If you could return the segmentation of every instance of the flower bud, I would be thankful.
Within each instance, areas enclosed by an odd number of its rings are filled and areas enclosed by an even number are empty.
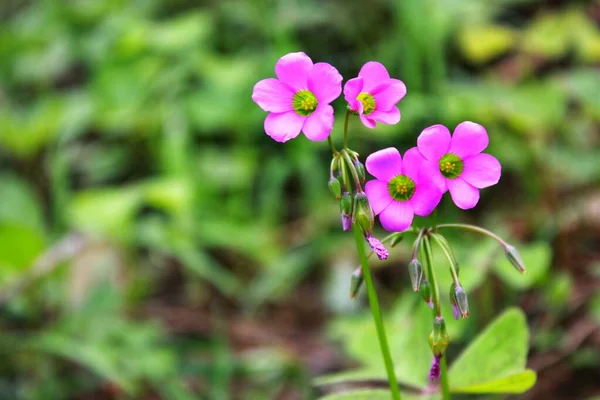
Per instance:
[[[429,378],[431,382],[436,382],[439,380],[441,373],[441,368],[440,363],[441,357],[435,356],[434,356],[431,367],[430,366]]]
[[[467,318],[469,315],[469,308],[467,296],[466,292],[463,289],[460,285],[457,285],[454,292],[457,305],[459,311],[463,318]]]
[[[355,299],[364,281],[364,278],[362,268],[359,267],[358,269],[354,271],[351,277],[350,293],[350,297],[351,299]]]
[[[370,247],[380,260],[384,260],[388,258],[389,254],[387,250],[381,242],[376,238],[368,234],[369,235],[365,235],[365,240],[366,239]]]
[[[450,287],[449,295],[451,303],[453,316],[455,320],[456,320],[460,319],[461,315],[460,311],[458,307],[456,296],[456,285],[453,281]]]
[[[402,232],[398,232],[393,234],[392,235],[390,238],[390,246],[393,247],[394,247],[402,241],[404,237],[404,233]]]
[[[414,292],[418,292],[420,287],[423,275],[422,264],[416,259],[414,259],[409,262],[408,269],[410,278],[412,286]]]
[[[507,244],[505,246],[505,252],[506,256],[508,259],[512,264],[520,273],[525,273],[526,271],[526,267],[525,269],[524,263],[519,253],[515,247],[511,245]]]
[[[370,235],[372,232],[374,224],[374,217],[373,212],[366,195],[364,192],[359,192],[354,196],[353,222],[359,226],[362,231],[365,235]]]
[[[434,320],[434,324],[433,329],[429,336],[429,343],[434,355],[441,358],[444,354],[447,347],[449,343],[450,339],[447,332],[444,319],[441,317],[436,317]]]
[[[346,231],[350,230],[352,226],[353,198],[351,194],[346,192],[342,196],[340,202],[340,207],[342,223],[343,230]]]
[[[357,160],[355,163],[355,168],[358,176],[361,183],[365,183],[366,179],[366,174],[365,167],[361,162]]]
[[[340,182],[337,178],[333,177],[331,177],[328,183],[329,188],[335,199],[340,200],[341,198],[341,186]]]
[[[431,288],[429,282],[425,279],[423,279],[420,285],[420,292],[424,301],[428,304],[429,307],[433,309],[432,295]]]

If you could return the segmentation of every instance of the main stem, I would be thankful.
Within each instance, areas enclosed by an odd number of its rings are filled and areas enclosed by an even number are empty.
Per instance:
[[[348,130],[349,118],[351,114],[349,110],[348,109],[345,117],[344,128],[344,147],[342,148],[347,149],[348,147]]]
[[[356,244],[367,290],[370,307],[376,329],[379,342],[388,378],[388,380],[393,400],[401,400],[401,396],[388,344],[379,304],[376,292],[369,267],[365,251],[361,230],[355,224],[353,228]]]
[[[440,361],[441,365],[441,374],[440,378],[442,389],[442,396],[443,400],[451,400],[447,370],[447,363],[445,355]]]

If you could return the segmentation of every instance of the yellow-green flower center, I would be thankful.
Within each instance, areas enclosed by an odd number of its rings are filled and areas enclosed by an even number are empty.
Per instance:
[[[375,110],[376,106],[375,98],[370,94],[366,92],[361,92],[357,97],[358,100],[362,103],[363,107],[363,114],[367,115],[371,113]]]
[[[318,101],[315,95],[309,90],[301,90],[296,93],[293,97],[292,104],[295,111],[298,115],[303,116],[307,116],[314,112],[318,105]]]
[[[414,194],[415,190],[415,184],[412,179],[405,175],[397,175],[389,181],[388,186],[388,190],[391,197],[396,201],[403,202],[411,199]]]
[[[440,159],[439,164],[439,169],[441,173],[445,178],[450,179],[454,179],[460,176],[464,169],[464,164],[462,160],[456,155],[452,153],[447,153]]]

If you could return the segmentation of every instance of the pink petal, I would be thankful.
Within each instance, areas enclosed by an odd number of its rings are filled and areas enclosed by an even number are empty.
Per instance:
[[[375,89],[370,93],[374,96],[377,110],[386,111],[392,109],[406,94],[406,87],[402,81],[395,79],[390,79],[389,81]]]
[[[473,208],[477,203],[479,199],[479,190],[462,179],[460,177],[450,180],[449,178],[447,181],[447,185],[451,195],[452,199],[456,205],[458,207],[464,210]]]
[[[469,156],[481,153],[488,145],[489,139],[486,131],[484,127],[476,123],[467,121],[459,124],[455,129],[453,134],[449,152],[453,153],[464,159]]]
[[[450,146],[451,138],[449,130],[444,126],[439,124],[427,128],[422,131],[417,140],[418,147],[422,155],[428,160],[438,162],[441,157],[448,152]]]
[[[414,216],[413,210],[409,202],[402,202],[392,201],[384,211],[378,215],[382,226],[388,231],[395,232],[400,232],[406,230],[412,223]]]
[[[421,180],[416,186],[415,192],[413,196],[409,201],[410,202],[415,214],[422,217],[427,216],[436,208],[442,198],[443,192],[431,181],[425,180]]]
[[[302,128],[305,117],[300,116],[293,111],[282,113],[270,113],[266,118],[264,124],[265,131],[270,137],[279,142],[285,142],[298,136]]]
[[[380,180],[371,180],[366,183],[365,190],[370,204],[372,208],[375,215],[377,215],[383,211],[393,200],[389,193],[388,187],[388,183]]]
[[[444,193],[448,190],[447,183],[446,184],[447,179],[442,175],[440,171],[438,162],[431,162],[427,160],[420,165],[417,182],[428,181],[435,185]]]
[[[392,178],[402,173],[402,159],[397,149],[391,147],[389,148],[383,149],[369,155],[366,160],[365,165],[368,172],[379,180],[387,182]]]
[[[427,160],[422,156],[417,147],[413,147],[405,152],[403,159],[403,173],[408,176],[416,182],[418,181],[419,170],[421,169],[421,164]]]
[[[501,174],[501,166],[498,160],[489,154],[482,153],[465,159],[464,162],[464,169],[460,177],[473,186],[480,189],[494,185],[499,181]]]
[[[338,70],[328,63],[321,63],[323,62],[314,64],[314,65],[308,77],[308,87],[315,95],[320,103],[324,103],[328,104],[340,96],[342,89],[341,85],[342,77]]]
[[[307,79],[313,65],[312,61],[304,52],[299,52],[295,53],[290,53],[285,55],[279,59],[275,67],[275,72],[280,81],[289,86],[296,91],[307,89]]]
[[[270,78],[259,81],[254,87],[252,97],[253,101],[257,103],[264,111],[280,113],[293,110],[292,103],[293,93],[288,86],[273,78]]]
[[[358,103],[361,103],[357,99],[357,97],[362,90],[363,86],[363,78],[359,77],[348,80],[344,87],[344,97],[346,101],[350,106],[353,111],[358,111]]]
[[[364,86],[362,91],[370,93],[374,89],[378,86],[390,79],[390,77],[386,69],[382,64],[378,62],[370,61],[363,65],[358,75],[364,79]]]
[[[362,103],[359,102],[359,117],[362,123],[367,127],[371,129],[375,129],[376,127],[376,122],[372,119],[362,114]]]
[[[331,105],[325,104],[319,104],[316,110],[311,115],[307,117],[302,128],[302,131],[309,140],[316,141],[326,140],[333,128],[334,118],[334,111]]]
[[[396,107],[394,107],[388,111],[381,111],[377,109],[371,113],[366,116],[367,118],[384,124],[393,125],[399,122],[401,117],[399,109]]]

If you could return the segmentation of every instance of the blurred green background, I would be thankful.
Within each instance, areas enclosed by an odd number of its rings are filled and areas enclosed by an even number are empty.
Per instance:
[[[492,229],[519,247],[530,271],[523,277],[515,272],[494,243],[465,233],[447,236],[462,266],[461,275],[471,300],[471,319],[450,322],[450,361],[496,316],[512,304],[525,310],[530,333],[528,366],[539,372],[538,383],[523,399],[589,399],[599,395],[600,332],[600,1],[461,0],[263,0],[72,0],[3,0],[0,7],[0,399],[312,399],[329,391],[312,381],[316,376],[380,362],[365,299],[348,300],[349,278],[357,263],[352,235],[341,232],[338,206],[326,189],[330,154],[326,143],[312,143],[301,137],[283,145],[272,141],[263,131],[264,113],[249,98],[257,80],[273,76],[274,62],[285,53],[304,50],[313,60],[333,63],[347,80],[368,60],[378,60],[408,86],[399,125],[368,130],[355,120],[351,126],[351,147],[363,156],[390,145],[407,150],[423,128],[439,122],[452,128],[464,119],[483,123],[491,137],[488,150],[504,165],[501,183],[484,191],[476,209],[463,213],[445,199],[438,212],[438,222],[466,221]],[[414,343],[404,339],[426,306],[411,292],[406,269],[411,243],[395,246],[389,261],[373,264],[399,374],[415,384],[426,379],[430,357],[405,357],[407,346],[426,350],[427,326]],[[340,145],[344,101],[339,99],[334,141]]]

